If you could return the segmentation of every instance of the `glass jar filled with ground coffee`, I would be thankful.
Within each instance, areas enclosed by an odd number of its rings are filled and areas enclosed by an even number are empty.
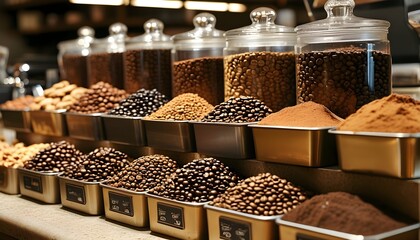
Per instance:
[[[82,87],[87,87],[87,64],[86,59],[90,52],[90,45],[94,40],[94,36],[95,32],[91,27],[85,26],[78,29],[78,34],[79,38],[72,40],[64,41],[59,43],[58,46],[59,51],[58,56],[58,61],[60,73],[60,79],[68,81]]]
[[[224,53],[225,100],[231,97],[248,96],[252,96],[262,101],[275,112],[285,107],[290,106],[295,104],[295,63],[294,46],[296,42],[296,35],[293,28],[277,25],[274,22],[276,15],[274,10],[266,7],[262,7],[253,10],[250,15],[252,21],[252,25],[232,30],[225,33],[227,44]]]
[[[109,28],[109,36],[103,39],[98,39],[91,44],[91,53],[87,59],[88,81],[88,87],[100,81],[106,82],[117,88],[123,89],[123,53],[125,50],[125,42],[127,39],[127,26],[121,23],[114,23]]]
[[[328,15],[326,19],[302,25],[296,27],[297,35],[296,55],[297,93],[297,103],[313,101],[324,105],[340,117],[345,118],[370,101],[389,95],[391,91],[391,63],[390,46],[387,35],[390,24],[386,21],[361,18],[353,16],[354,0],[328,0],[325,5],[325,9]]]
[[[222,31],[215,29],[216,17],[209,13],[200,13],[194,17],[193,21],[195,29],[187,32],[175,35],[172,38],[174,42],[174,53],[172,89],[173,97],[185,93],[195,93],[207,100],[210,104],[215,105],[223,102],[223,49],[226,43]]]
[[[171,53],[173,46],[170,36],[163,34],[164,24],[159,20],[155,19],[151,19],[145,22],[144,26],[145,34],[131,38],[126,43],[126,50],[123,54],[124,74],[124,88],[127,92],[132,93],[142,88],[150,90],[155,89],[170,98],[171,97],[172,65]]]

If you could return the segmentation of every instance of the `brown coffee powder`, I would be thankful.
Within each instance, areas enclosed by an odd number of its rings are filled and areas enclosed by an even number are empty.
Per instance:
[[[343,120],[334,114],[324,106],[315,102],[309,101],[291,107],[287,107],[277,112],[271,114],[261,120],[258,124],[263,125],[285,126],[300,127],[323,127],[336,126]]]
[[[373,132],[392,132],[411,133],[420,132],[420,101],[417,101],[409,96],[397,94],[392,94],[388,96],[377,100],[365,105],[356,112],[347,118],[338,126],[338,130]]]
[[[283,220],[289,221],[312,226],[333,230],[354,234],[358,234],[367,236],[381,233],[403,227],[405,224],[392,219],[383,213],[378,209],[372,205],[363,201],[357,196],[343,192],[333,192],[328,194],[318,195],[304,202],[288,213],[283,216]]]

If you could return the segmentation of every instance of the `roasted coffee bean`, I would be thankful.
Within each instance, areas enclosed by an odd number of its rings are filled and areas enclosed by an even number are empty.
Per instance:
[[[124,188],[129,190],[141,192],[150,190],[151,189],[165,181],[175,173],[177,166],[176,161],[173,160],[166,156],[156,154],[154,155],[144,156],[136,159],[108,180],[106,184],[115,187],[120,188]]]
[[[157,110],[167,102],[167,98],[163,94],[159,93],[156,89],[150,90],[140,89],[135,93],[131,94],[128,98],[125,99],[120,102],[118,107],[111,110],[108,114],[113,115],[125,116],[136,117],[144,117],[151,114]]]
[[[205,202],[213,200],[219,194],[225,191],[229,187],[235,186],[239,182],[239,177],[220,161],[213,158],[201,158],[203,159],[198,159],[186,164],[181,168],[177,169],[174,177],[169,179],[165,182],[152,189],[149,193],[156,195],[176,200],[190,202]]]
[[[108,83],[117,88],[123,89],[123,61],[122,57],[123,57],[122,53],[93,53],[87,57],[88,86],[92,86],[92,85],[102,81]]]
[[[84,160],[84,154],[75,148],[75,146],[65,141],[56,142],[50,143],[48,147],[38,152],[32,159],[24,163],[24,168],[31,170],[43,172],[70,172],[75,170]]]
[[[248,96],[252,96],[264,102],[270,108],[275,112],[285,107],[295,105],[296,100],[295,81],[295,57],[294,53],[272,52],[248,52],[239,54],[231,55],[225,57],[224,65],[225,77],[225,101],[231,97]]]
[[[271,113],[273,111],[269,108],[262,102],[258,100],[253,97],[247,96],[242,96],[237,98],[232,97],[228,100],[216,106],[213,111],[206,115],[201,121],[206,122],[219,122],[236,123],[255,122],[259,121]]]
[[[322,104],[342,118],[345,118],[365,104],[377,99],[387,96],[391,93],[391,55],[375,51],[367,51],[363,49],[353,48],[344,48],[329,51],[304,53],[297,55],[297,99],[298,103],[309,101],[313,101]]]
[[[123,53],[124,73],[124,88],[128,93],[132,93],[142,88],[150,90],[152,89],[156,89],[165,95],[170,98],[172,94],[172,90],[171,86],[172,82],[172,70],[171,49],[143,49],[141,50],[128,50]]]
[[[87,57],[85,56],[79,55],[65,54],[63,57],[63,68],[65,73],[66,81],[67,79],[70,83],[75,84],[80,87],[88,87],[87,78],[87,60],[86,62]]]
[[[75,179],[80,180],[91,182],[98,182],[106,180],[109,177],[114,175],[125,167],[129,164],[129,160],[126,154],[116,150],[112,148],[104,147],[100,147],[89,153],[86,157],[82,163],[76,170],[72,171],[68,171],[64,173],[64,176]]]
[[[173,97],[186,93],[193,93],[197,94],[213,105],[218,104],[223,101],[224,88],[223,59],[222,57],[206,57],[202,58],[197,58],[174,62],[174,74],[172,88]]]

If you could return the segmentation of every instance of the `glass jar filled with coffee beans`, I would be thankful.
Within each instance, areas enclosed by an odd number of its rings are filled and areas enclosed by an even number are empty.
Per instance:
[[[131,38],[126,43],[126,50],[123,54],[124,76],[124,89],[129,93],[133,93],[142,88],[149,90],[156,89],[161,93],[170,98],[171,97],[172,67],[171,53],[173,46],[170,36],[163,34],[164,25],[159,19],[151,19],[145,22],[144,26],[145,34]]]
[[[295,104],[295,63],[294,46],[296,42],[296,35],[293,28],[277,25],[274,22],[276,15],[274,10],[266,7],[262,7],[253,10],[250,15],[252,22],[251,26],[230,30],[225,33],[227,43],[224,53],[225,101],[231,97],[252,96],[262,101],[270,108],[275,111]]]
[[[106,82],[117,88],[122,89],[123,87],[123,53],[125,50],[125,42],[127,39],[127,26],[121,23],[114,23],[109,28],[109,36],[103,39],[97,40],[91,44],[91,54],[87,57],[88,86],[90,86],[101,81]]]
[[[58,54],[58,61],[60,73],[60,79],[65,80],[82,87],[87,87],[87,64],[86,59],[90,52],[90,45],[94,40],[94,36],[95,32],[91,27],[85,26],[78,29],[78,38],[74,40],[63,41],[58,44],[59,53]]]
[[[324,105],[340,117],[345,118],[370,101],[384,97],[391,93],[391,63],[390,46],[387,35],[390,24],[386,21],[361,18],[353,16],[354,0],[328,0],[324,6],[328,16],[326,19],[302,25],[296,27],[297,35],[296,55],[297,93],[297,103],[313,101]]]
[[[205,99],[212,105],[216,105],[223,101],[223,80],[223,49],[226,43],[222,31],[215,29],[216,17],[209,13],[200,13],[194,17],[193,21],[195,29],[187,32],[175,35],[172,38],[174,42],[174,55],[172,89],[172,95],[173,97],[186,93],[194,93]]]

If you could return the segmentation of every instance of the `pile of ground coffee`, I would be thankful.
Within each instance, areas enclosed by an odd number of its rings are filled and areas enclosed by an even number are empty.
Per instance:
[[[354,234],[369,236],[381,233],[403,227],[405,224],[394,220],[383,213],[372,205],[363,201],[357,196],[342,192],[333,192],[328,194],[318,195],[306,201],[284,216],[283,220],[299,223],[312,226]]]
[[[321,104],[310,101],[308,102],[302,103],[292,107],[287,107],[277,112],[273,113],[266,117],[261,120],[258,124],[263,125],[288,126],[297,127],[323,127],[336,126],[343,120],[337,116]]]
[[[420,101],[417,101],[409,96],[397,94],[391,94],[391,95],[374,101],[364,106],[344,120],[337,128],[339,130],[371,132],[392,132],[411,133],[420,132]]]

